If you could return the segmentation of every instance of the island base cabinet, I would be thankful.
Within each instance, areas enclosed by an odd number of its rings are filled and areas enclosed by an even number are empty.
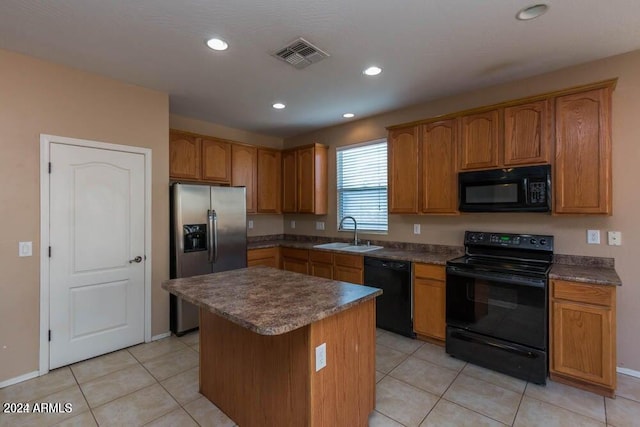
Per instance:
[[[369,415],[375,408],[375,298],[329,317],[281,335],[260,335],[231,322],[204,309],[200,310],[200,392],[217,406],[236,423],[244,427],[259,426],[367,426]],[[326,343],[326,366],[316,372],[316,347]]]

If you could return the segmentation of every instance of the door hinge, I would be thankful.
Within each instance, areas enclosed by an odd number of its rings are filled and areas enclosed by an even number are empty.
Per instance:
[[[48,173],[51,174],[52,170],[52,164],[50,161],[48,164]]]
[[[48,248],[48,256],[50,259],[52,251],[51,246],[50,245]]]
[[[51,330],[48,330],[48,341],[51,342]]]

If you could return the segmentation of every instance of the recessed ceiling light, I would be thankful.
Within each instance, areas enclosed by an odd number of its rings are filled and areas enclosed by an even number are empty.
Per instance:
[[[345,118],[352,118],[356,115],[353,113],[344,113],[343,116]]]
[[[374,76],[379,75],[382,71],[383,70],[379,67],[375,66],[373,66],[366,68],[362,73],[368,76]]]
[[[526,7],[521,10],[516,14],[516,18],[523,21],[530,20],[534,19],[544,14],[549,8],[549,6],[545,4],[538,4]]]
[[[275,109],[283,109],[287,106],[285,104],[281,103],[275,103],[271,106]]]
[[[206,43],[208,47],[214,50],[219,51],[223,51],[227,49],[228,47],[228,43],[221,39],[215,38],[211,38],[213,39],[209,39]]]

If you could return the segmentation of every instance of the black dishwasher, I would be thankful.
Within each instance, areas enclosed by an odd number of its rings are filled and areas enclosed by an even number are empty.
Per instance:
[[[413,331],[411,307],[411,263],[409,262],[369,257],[364,257],[364,284],[370,286],[382,289],[384,293],[376,298],[376,327],[410,337],[415,337]]]

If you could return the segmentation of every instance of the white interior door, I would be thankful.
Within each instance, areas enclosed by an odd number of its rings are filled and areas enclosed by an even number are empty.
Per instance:
[[[52,143],[50,150],[52,169],[50,176],[50,288],[49,311],[51,335],[49,368],[52,369],[142,342],[144,334],[145,182],[145,160],[142,154]],[[141,257],[140,262],[132,261],[137,257]]]

